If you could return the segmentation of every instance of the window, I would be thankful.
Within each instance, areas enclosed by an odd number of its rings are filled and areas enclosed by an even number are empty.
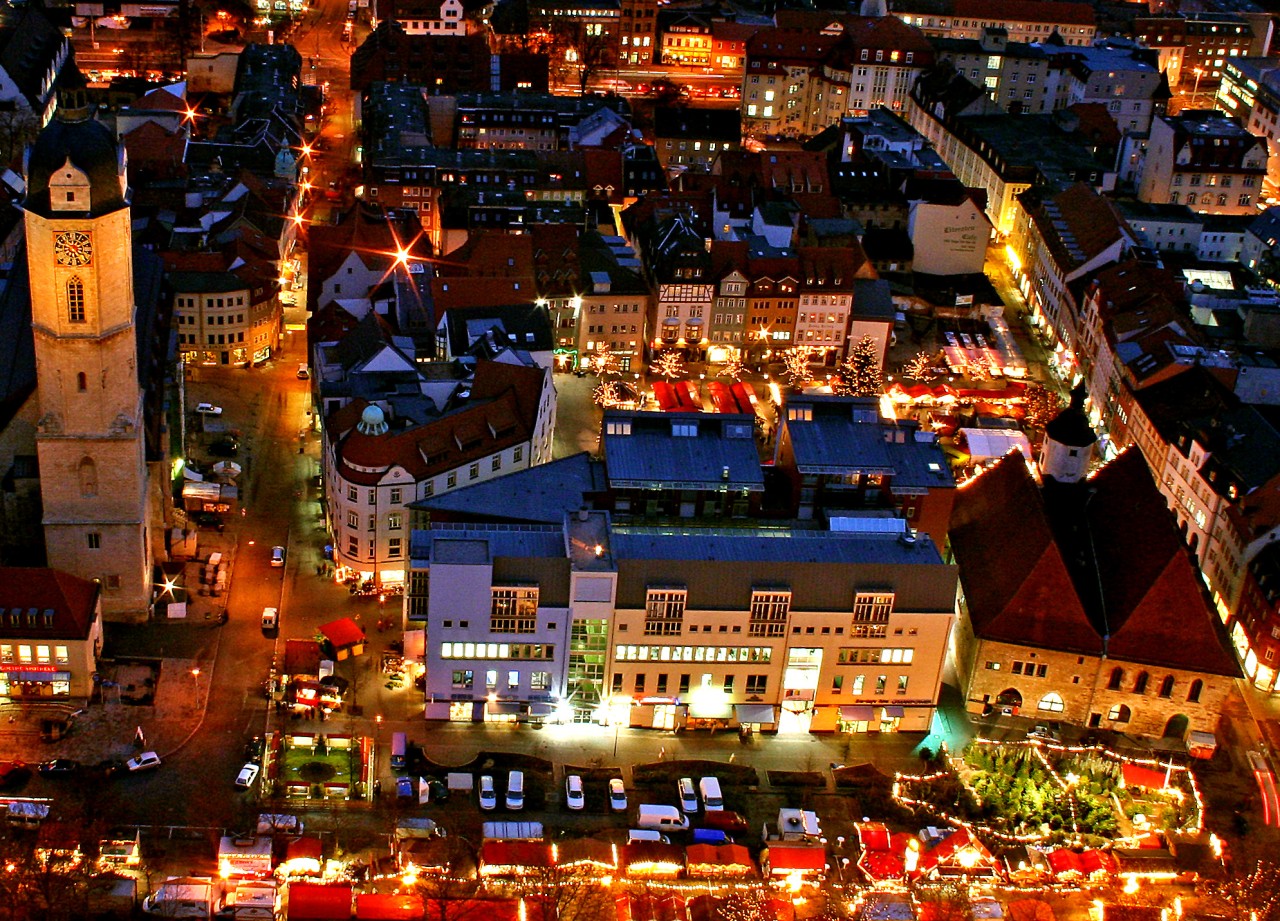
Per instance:
[[[1186,699],[1190,702],[1199,703],[1203,687],[1203,680],[1197,679],[1192,682]]]
[[[544,671],[535,671],[531,673],[530,686],[531,690],[548,690],[551,685],[551,676],[550,672]]]
[[[509,670],[507,674],[507,686],[508,690],[514,690],[519,688],[520,680],[520,674],[518,670]]]
[[[347,523],[350,528],[359,528],[359,513],[352,511],[348,511]]]
[[[450,488],[456,487],[457,483],[457,474],[455,470],[454,472],[450,472],[447,476],[447,487]]]
[[[81,497],[90,498],[98,496],[98,483],[95,462],[90,458],[84,457],[78,466],[78,473]]]
[[[505,633],[530,634],[536,632],[536,619],[538,600],[538,587],[498,587],[491,588],[490,633]]]
[[[767,691],[768,675],[757,674],[755,675],[748,675],[746,681],[746,693],[749,695],[764,695]]]
[[[475,480],[479,477],[480,471],[478,463],[472,463],[469,467],[469,479]]]
[[[101,549],[101,536],[100,532],[88,532],[86,536],[88,549],[94,550]]]
[[[392,504],[400,504],[402,500],[402,493],[401,488],[396,487],[389,490],[389,502]]]
[[[1110,690],[1120,690],[1124,677],[1124,669],[1117,667],[1111,671],[1107,687]]]
[[[1172,697],[1175,679],[1172,675],[1168,675],[1162,680],[1159,692],[1159,697],[1168,699]]]
[[[19,662],[27,664],[32,662],[32,647],[29,645],[19,645],[18,650],[18,654]]]
[[[7,644],[3,645],[0,645],[0,662],[10,663],[14,661],[14,646]]]
[[[612,693],[621,693],[623,685],[624,676],[620,673],[615,673],[612,678]]]
[[[36,661],[41,664],[50,664],[50,647],[47,645],[38,645],[36,648]]]
[[[834,694],[839,694],[842,688],[844,677],[841,675],[837,675],[832,678],[831,692]]]
[[[485,685],[487,689],[496,689],[498,678],[498,671],[495,669],[486,670]]]
[[[862,695],[865,681],[865,675],[858,675],[854,677],[851,689],[852,695]]]
[[[1133,692],[1136,694],[1145,694],[1149,680],[1149,674],[1144,671],[1139,673],[1135,681]]]
[[[402,515],[399,513],[393,513],[388,516],[388,530],[401,530],[402,526]]]
[[[358,488],[353,485],[349,485],[347,494],[348,496],[348,500],[353,502],[358,501]]]
[[[86,319],[84,285],[78,276],[74,276],[66,282],[66,292],[68,319],[70,323],[84,323]]]
[[[894,598],[894,594],[876,593],[856,593],[854,601],[853,620],[855,624],[864,623],[882,624],[887,622],[891,613]]]
[[[681,673],[678,688],[678,693],[684,694],[689,692],[690,688],[690,674],[686,673]]]
[[[635,693],[644,693],[646,685],[646,675],[643,673],[637,673],[634,680],[633,688]]]
[[[500,455],[494,455],[491,461],[491,471],[497,471],[501,470],[502,464],[502,460]]]
[[[1055,692],[1051,692],[1040,699],[1037,706],[1038,710],[1047,712],[1060,713],[1064,711],[1065,704],[1063,698]]]
[[[1108,719],[1114,722],[1121,723],[1128,723],[1131,718],[1131,710],[1127,706],[1120,704],[1113,705],[1108,713]]]
[[[882,695],[885,693],[887,682],[887,676],[883,675],[879,675],[876,679],[875,691],[877,695]]]
[[[389,538],[388,545],[388,556],[391,558],[400,558],[402,551],[402,538],[394,537],[396,538]]]
[[[79,372],[76,376],[78,392],[87,392],[87,375],[83,372]]]
[[[782,636],[785,632],[785,627],[791,599],[791,593],[787,591],[753,590],[750,611],[750,636]]]
[[[658,673],[657,678],[655,691],[659,694],[666,694],[668,686],[668,673]]]
[[[733,692],[735,683],[735,676],[731,674],[724,676],[723,683],[723,689],[726,694],[729,694]]]
[[[907,692],[909,680],[909,676],[905,675],[899,675],[897,682],[897,694],[904,694]]]
[[[645,625],[645,635],[678,635],[682,629],[684,612],[687,600],[687,591],[683,589],[649,589],[646,598]]]
[[[474,672],[471,670],[456,670],[452,672],[452,687],[456,689],[464,689],[468,690],[472,689],[474,681]]]

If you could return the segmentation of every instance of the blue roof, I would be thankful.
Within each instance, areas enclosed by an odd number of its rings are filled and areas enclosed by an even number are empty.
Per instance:
[[[679,560],[753,562],[877,564],[904,564],[941,563],[941,556],[931,540],[921,533],[912,544],[891,535],[779,528],[766,528],[632,527],[615,525],[612,530],[610,548],[618,560]]]
[[[812,407],[811,419],[804,421],[787,418],[785,424],[799,471],[803,474],[878,474],[891,477],[890,489],[896,494],[910,494],[938,488],[951,488],[955,485],[945,456],[933,433],[920,431],[916,422],[880,418],[876,400],[819,396],[790,399],[787,410],[802,404]]]
[[[566,554],[563,526],[537,525],[494,525],[436,524],[428,532],[414,532],[413,547],[427,550],[431,562],[481,565],[497,558],[564,558]]]
[[[602,467],[584,452],[575,455],[513,472],[487,481],[414,502],[410,508],[432,511],[450,512],[487,519],[560,525],[566,513],[581,509],[587,495],[607,488]]]
[[[752,416],[695,413],[618,412],[605,412],[602,441],[610,486],[618,487],[656,487],[702,489],[730,488],[763,491],[764,477],[754,437],[754,420]],[[678,435],[676,431],[693,432]]]

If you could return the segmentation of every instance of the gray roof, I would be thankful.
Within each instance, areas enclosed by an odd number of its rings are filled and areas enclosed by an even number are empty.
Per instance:
[[[953,488],[955,484],[943,451],[932,433],[921,431],[918,424],[912,421],[886,420],[879,416],[878,403],[874,398],[807,396],[802,398],[792,397],[787,404],[788,412],[802,403],[812,408],[811,419],[805,422],[789,418],[784,422],[799,471],[803,474],[879,474],[892,477],[890,488],[894,494],[911,494],[939,488]]]
[[[650,487],[701,489],[729,488],[763,491],[764,478],[754,438],[753,417],[743,415],[607,411],[604,418],[602,441],[610,485],[623,488]],[[673,433],[675,425],[697,427],[695,436],[678,436]],[[629,434],[610,433],[611,423],[631,422]]]
[[[886,279],[854,279],[853,315],[860,319],[875,318],[893,321],[896,311],[892,298],[889,283]]]
[[[410,509],[449,512],[488,519],[556,525],[563,522],[565,514],[581,508],[588,494],[605,490],[606,486],[602,465],[584,452],[535,466],[460,489],[412,503]]]

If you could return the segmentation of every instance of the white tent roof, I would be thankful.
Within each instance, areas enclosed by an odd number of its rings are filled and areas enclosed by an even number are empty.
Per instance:
[[[1021,431],[1010,429],[960,428],[959,433],[963,435],[968,452],[972,459],[976,460],[1000,458],[1015,449],[1020,450],[1029,462],[1033,459],[1032,449],[1028,439]]]

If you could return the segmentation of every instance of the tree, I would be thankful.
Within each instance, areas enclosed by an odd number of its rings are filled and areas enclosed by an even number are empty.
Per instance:
[[[880,358],[880,348],[877,340],[865,334],[852,348],[849,357],[839,365],[836,378],[833,382],[833,391],[839,394],[857,396],[879,396],[883,391],[883,379]]]
[[[593,401],[602,408],[609,408],[617,405],[622,401],[617,381],[603,381],[593,390]]]
[[[596,374],[603,379],[607,377],[619,375],[619,358],[606,344],[593,355],[584,360],[584,365],[594,367]]]
[[[784,366],[783,374],[786,378],[789,385],[794,389],[799,390],[812,380],[812,374],[809,366],[813,353],[812,348],[805,346],[796,346],[786,351],[782,354]]]
[[[742,361],[739,357],[735,356],[730,358],[725,362],[717,373],[717,376],[724,377],[736,382],[742,378],[746,372],[746,368]]]
[[[650,366],[650,373],[671,380],[675,380],[683,376],[686,372],[684,360],[678,351],[671,350],[662,351]]]
[[[1064,405],[1058,394],[1037,383],[1032,383],[1025,392],[1024,397],[1025,423],[1034,427],[1041,427],[1045,425],[1060,413]]]
[[[611,888],[601,884],[599,875],[584,867],[554,864],[550,866],[527,868],[513,883],[513,888],[526,902],[528,921],[591,921],[606,915],[613,899]]]
[[[1204,887],[1206,894],[1218,902],[1230,921],[1277,921],[1280,917],[1280,866],[1264,858],[1255,861],[1246,875],[1229,875],[1208,881]]]
[[[562,82],[567,82],[576,73],[579,95],[585,95],[586,89],[596,74],[615,66],[617,57],[615,36],[611,35],[604,23],[556,18],[550,27],[553,61],[560,72]]]
[[[903,365],[902,372],[904,376],[926,383],[935,379],[939,376],[939,371],[934,357],[923,351],[920,351]]]
[[[450,836],[431,840],[430,862],[441,870],[434,872],[423,872],[413,878],[411,885],[423,902],[424,916],[435,921],[481,921],[488,914],[484,906],[473,901],[479,889],[476,858],[467,842],[460,837]]]
[[[935,906],[932,917],[938,921],[973,921],[974,915],[967,882],[959,880],[949,880],[941,883],[918,885],[914,888],[913,895],[918,903],[929,902]]]

